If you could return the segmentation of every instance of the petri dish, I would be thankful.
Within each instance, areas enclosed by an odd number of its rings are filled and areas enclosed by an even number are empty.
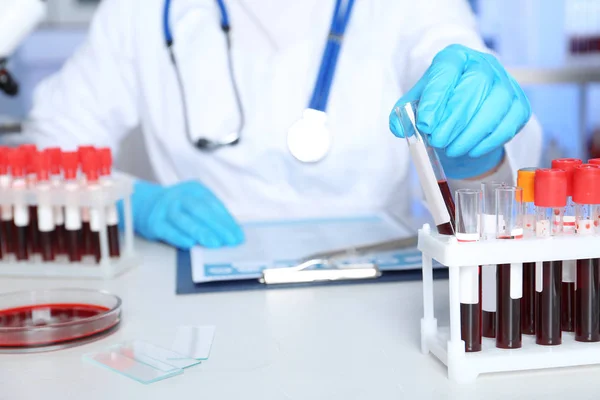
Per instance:
[[[79,289],[52,289],[46,290],[24,291],[0,294],[0,353],[16,353],[50,351],[76,346],[96,340],[106,336],[117,330],[121,319],[121,298],[103,291]]]

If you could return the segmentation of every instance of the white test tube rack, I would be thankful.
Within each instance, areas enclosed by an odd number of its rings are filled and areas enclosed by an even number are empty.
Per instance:
[[[134,239],[131,203],[131,195],[133,191],[133,182],[125,178],[112,177],[109,185],[99,184],[97,189],[92,191],[83,186],[74,191],[70,191],[61,186],[42,192],[35,188],[20,190],[0,190],[0,206],[4,207],[16,204],[39,205],[42,201],[44,205],[81,208],[89,207],[97,210],[100,229],[100,251],[101,257],[98,263],[85,256],[82,262],[69,262],[65,256],[57,257],[57,261],[47,262],[42,262],[40,254],[29,254],[29,260],[16,261],[14,255],[4,256],[0,263],[0,276],[23,277],[70,278],[111,279],[138,265],[140,261],[134,250]],[[115,205],[119,200],[123,200],[124,219],[123,223],[124,229],[120,234],[120,256],[112,259],[109,255],[109,248],[106,221],[106,213],[107,207]]]
[[[562,332],[562,344],[553,346],[543,346],[535,343],[535,335],[522,335],[522,347],[518,349],[496,349],[495,339],[482,337],[482,350],[478,352],[465,352],[465,344],[461,337],[460,294],[460,268],[477,265],[487,265],[600,258],[600,236],[572,236],[541,238],[530,238],[515,240],[494,240],[474,242],[458,242],[455,237],[439,235],[426,223],[418,233],[418,247],[422,254],[423,292],[424,316],[421,322],[421,349],[424,354],[431,353],[447,366],[449,379],[458,383],[473,383],[480,374],[487,373],[528,370],[600,364],[600,342],[590,343],[576,342],[572,332]],[[449,268],[449,301],[450,327],[438,327],[434,313],[433,259]]]

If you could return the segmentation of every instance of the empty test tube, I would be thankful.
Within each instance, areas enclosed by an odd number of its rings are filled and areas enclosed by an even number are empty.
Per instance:
[[[522,263],[513,263],[511,264],[498,264],[496,282],[497,288],[496,337],[496,347],[507,349],[520,348],[522,344],[521,331],[520,301],[522,297]],[[519,240],[523,238],[523,224],[522,188],[509,186],[496,188],[497,239],[504,240]]]
[[[496,272],[496,265],[481,265],[482,285],[482,333],[484,337],[492,338],[496,337]],[[491,181],[482,183],[482,194],[483,198],[481,224],[482,222],[482,239],[487,240],[496,239],[497,228],[496,219],[496,189],[505,186],[502,182]]]
[[[481,351],[482,340],[481,325],[481,306],[479,284],[479,265],[472,266],[462,266],[459,273],[460,285],[461,320],[461,338],[465,343],[465,352],[474,352]],[[479,241],[481,233],[480,229],[481,203],[482,194],[480,190],[462,189],[456,191],[456,237],[459,242],[474,242]]]
[[[426,135],[422,135],[416,127],[418,100],[396,107],[395,111],[400,120],[408,144],[411,157],[415,166],[424,195],[439,233],[445,235],[454,235],[455,231],[454,219],[455,215],[455,204],[446,178],[435,150],[429,145]]]
[[[562,260],[562,267],[561,302],[561,327],[563,331],[573,332],[575,327],[574,323],[575,313],[575,281],[577,260]],[[571,235],[575,234],[575,224],[576,220],[575,211],[575,207],[572,198],[573,188],[573,175],[575,167],[582,164],[581,159],[569,158],[557,159],[552,161],[552,168],[564,170],[567,174],[567,202],[564,213],[563,220],[563,235]]]
[[[600,342],[600,270],[599,259],[577,259],[575,302],[575,340],[582,342]],[[573,177],[573,200],[576,206],[576,234],[579,236],[592,235],[598,231],[598,219],[600,215],[600,165],[580,165],[575,169]]]
[[[561,300],[562,260],[536,262],[536,302],[537,306],[536,329],[536,343],[542,345],[560,345],[562,340],[561,327]],[[541,238],[559,235],[562,233],[562,219],[567,201],[567,186],[568,176],[564,170],[550,169],[537,169],[534,186],[535,191],[536,219],[536,236]]]
[[[521,317],[522,333],[531,335],[535,334],[535,299],[536,295],[535,288],[535,274],[536,262],[523,263],[523,296],[521,302]],[[535,219],[536,217],[534,199],[534,181],[536,168],[523,168],[518,171],[517,186],[522,188],[523,192],[523,198],[524,212],[523,219],[524,235],[526,238],[535,236]]]

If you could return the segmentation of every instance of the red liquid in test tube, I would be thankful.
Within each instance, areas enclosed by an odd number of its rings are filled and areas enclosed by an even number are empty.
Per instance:
[[[35,167],[39,153],[36,146],[31,144],[27,144],[19,146],[18,151],[24,152],[27,187],[28,189],[32,189],[35,187],[37,176]],[[37,223],[37,205],[29,205],[29,218],[28,239],[30,248],[33,253],[40,253],[39,233]]]
[[[496,337],[496,347],[506,349],[513,349],[522,347],[521,314],[521,303],[523,284],[521,263],[497,265],[496,283],[497,287]],[[496,189],[497,231],[497,239],[510,240],[519,240],[523,238],[522,215],[522,201],[523,197],[521,188],[513,187],[500,187]]]
[[[0,253],[3,257],[9,253],[14,252],[12,237],[13,215],[12,205],[7,202],[0,206],[0,222],[1,220],[0,233],[1,242],[0,245]],[[9,155],[11,150],[6,147],[0,147],[0,190],[6,193],[10,190],[11,184],[11,177],[9,171]]]
[[[17,150],[10,153],[10,162],[12,178],[11,187],[12,192],[16,195],[16,200],[13,206],[13,226],[14,248],[17,261],[27,260],[29,256],[28,244],[29,220],[29,210],[24,197],[24,193],[27,188],[25,161],[25,155],[21,150]]]
[[[118,223],[118,213],[116,204],[113,204],[106,207],[106,218],[109,252],[110,257],[120,257],[120,249]],[[102,185],[108,188],[112,187],[114,183],[111,176],[112,160],[111,148],[98,148],[98,154],[100,166],[100,180]]]
[[[67,254],[66,245],[65,221],[64,210],[62,206],[58,205],[53,206],[53,218],[55,226],[53,241],[54,253],[57,254]],[[53,188],[56,189],[62,187],[63,179],[61,172],[62,154],[60,148],[49,148],[44,151],[50,158],[50,181]]]
[[[81,211],[82,225],[82,254],[87,255],[93,255],[93,247],[92,235],[90,227],[90,222],[89,207],[82,207]],[[80,165],[82,165],[85,158],[90,154],[95,153],[95,148],[92,146],[79,146],[77,151]],[[79,177],[82,188],[86,185],[86,175],[82,172]]]
[[[90,192],[98,192],[101,188],[99,181],[99,168],[98,157],[95,152],[90,152],[83,158],[82,170],[86,177],[86,189]],[[100,212],[97,208],[91,207],[89,209],[89,223],[90,229],[89,238],[91,247],[89,251],[95,258],[96,262],[100,262],[101,257],[100,240],[101,221],[100,220]]]
[[[465,342],[465,352],[474,352],[481,351],[482,342],[481,319],[481,306],[479,265],[472,266],[461,266],[459,272],[459,290],[461,317],[461,339]],[[456,237],[459,242],[474,242],[479,241],[480,237],[481,194],[480,190],[461,189],[456,191]]]
[[[531,335],[535,334],[535,318],[536,314],[535,303],[536,296],[535,285],[535,274],[536,262],[523,263],[523,296],[521,300],[521,317],[522,333]],[[525,237],[531,237],[535,236],[535,220],[536,216],[534,200],[534,196],[535,192],[534,187],[535,172],[538,168],[523,168],[518,170],[517,186],[523,188],[523,199],[524,209],[523,224]]]
[[[562,260],[562,267],[561,302],[561,326],[563,331],[574,332],[575,328],[574,317],[575,319],[575,286],[576,270],[577,260]],[[567,174],[567,202],[564,213],[563,220],[563,235],[574,235],[576,222],[575,207],[572,199],[573,191],[573,174],[576,166],[583,164],[581,160],[572,158],[557,159],[552,161],[552,168],[564,170]]]
[[[542,345],[559,345],[562,341],[561,316],[561,304],[562,260],[540,262],[536,263],[536,302],[537,306],[536,329],[536,343]],[[565,207],[567,203],[567,193],[568,175],[564,170],[550,169],[540,169],[536,171],[534,184],[536,213],[536,236],[541,238],[561,235],[563,228],[562,224]]]
[[[39,236],[39,246],[43,261],[49,262],[55,259],[54,247],[53,243],[55,226],[54,222],[53,209],[50,199],[52,187],[49,178],[49,173],[51,166],[51,159],[49,153],[45,152],[39,155],[36,161],[37,179],[35,187],[37,202],[37,216]]]
[[[600,342],[600,264],[598,258],[594,259],[585,259],[577,260],[575,303],[575,340],[582,342]],[[575,168],[573,179],[573,199],[576,210],[576,235],[581,236],[593,235],[598,232],[598,217],[600,217],[600,166],[587,164]]]
[[[78,205],[70,204],[65,205],[65,235],[68,258],[72,262],[80,262],[82,259],[82,229],[81,210]],[[62,158],[63,170],[65,182],[64,183],[64,188],[70,195],[75,196],[80,189],[80,184],[77,178],[77,174],[79,165],[79,157],[77,152],[62,152]]]

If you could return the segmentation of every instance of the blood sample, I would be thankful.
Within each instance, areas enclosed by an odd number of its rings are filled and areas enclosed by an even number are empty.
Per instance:
[[[521,262],[511,264],[498,264],[496,281],[497,288],[496,337],[496,347],[507,349],[521,348],[522,342],[521,319],[520,304],[523,292],[522,266]],[[496,238],[504,240],[519,240],[523,238],[523,207],[522,202],[523,196],[521,188],[505,186],[496,188]]]
[[[535,289],[535,262],[523,263],[523,296],[521,302],[521,317],[522,333],[531,335],[535,334],[535,298],[536,294]],[[518,170],[517,186],[523,188],[523,194],[524,214],[523,218],[524,236],[529,237],[535,236],[535,222],[534,187],[534,181],[536,168],[524,168]]]
[[[536,302],[537,306],[536,329],[536,343],[542,345],[556,345],[561,344],[562,337],[561,330],[561,301],[562,261],[557,260],[538,262],[536,266]],[[559,235],[563,232],[563,218],[565,207],[567,203],[567,193],[568,175],[566,171],[555,169],[540,169],[535,172],[534,195],[534,200],[536,207],[536,236],[541,238]]]
[[[24,153],[26,174],[27,188],[30,189],[34,189],[37,177],[36,170],[37,159],[39,154],[35,145],[23,145],[18,148]],[[28,238],[30,249],[33,253],[40,253],[40,238],[37,219],[37,205],[29,205],[29,215]]]
[[[25,154],[21,151],[17,150],[10,153],[10,162],[12,178],[11,188],[15,197],[15,202],[13,206],[13,227],[14,249],[17,261],[27,260],[29,255],[28,244],[29,211],[24,196],[27,185],[25,169]]]
[[[82,170],[86,178],[86,189],[91,192],[98,191],[101,189],[99,181],[99,171],[98,158],[95,152],[90,152],[83,158]],[[97,208],[91,207],[89,211],[90,220],[89,221],[90,230],[89,235],[90,247],[88,254],[92,254],[95,258],[95,262],[100,262],[101,257],[100,240],[100,232],[101,228],[100,223],[100,212]]]
[[[563,331],[574,332],[575,297],[575,292],[576,260],[563,260],[562,266],[561,303],[561,326]],[[575,209],[572,198],[572,184],[574,168],[582,164],[582,160],[570,158],[557,159],[552,161],[552,169],[561,169],[567,172],[567,203],[563,218],[563,235],[571,235],[575,234]]]
[[[395,111],[399,118],[403,128],[413,162],[430,211],[439,233],[445,235],[453,235],[455,231],[454,216],[454,202],[446,178],[435,150],[428,143],[427,136],[420,133],[416,126],[416,120],[418,100],[396,107]]]
[[[576,287],[575,298],[575,340],[582,342],[600,342],[600,267],[598,259],[583,259],[577,261]],[[598,218],[600,214],[600,166],[587,164],[576,167],[573,177],[573,199],[576,206],[576,234],[581,236],[592,235],[598,231]]]
[[[64,214],[63,206],[57,205],[53,207],[53,218],[55,226],[53,242],[54,250],[54,254],[67,254],[65,239]],[[57,189],[62,186],[61,161],[62,154],[60,148],[47,148],[44,152],[48,154],[50,158],[50,180],[53,188]]]
[[[484,265],[481,267],[482,277],[482,333],[484,337],[492,338],[496,338],[496,265]],[[495,239],[496,235],[496,189],[505,186],[502,182],[491,181],[482,183],[481,187],[483,196],[482,215],[482,240],[488,240]]]
[[[461,321],[461,338],[465,343],[465,352],[474,352],[481,351],[482,340],[481,325],[481,306],[479,284],[479,265],[472,266],[464,266],[460,268],[459,275]],[[470,242],[479,241],[481,234],[480,230],[481,200],[482,195],[481,190],[461,189],[456,191],[457,206],[456,211],[456,221],[457,225],[456,236],[457,240],[461,242]]]
[[[53,210],[50,197],[51,193],[52,185],[49,180],[49,174],[51,163],[50,154],[46,152],[39,154],[36,161],[37,177],[36,185],[35,185],[37,205],[37,215],[40,251],[42,256],[42,260],[47,262],[55,259],[54,247],[53,242],[55,225],[53,215]]]
[[[2,257],[13,251],[12,246],[12,220],[13,213],[11,204],[6,203],[0,207],[1,220],[0,233],[0,254]],[[0,190],[6,191],[10,190],[11,182],[11,177],[9,173],[9,157],[10,149],[7,147],[0,147]]]
[[[87,255],[94,255],[94,247],[91,229],[90,228],[90,212],[88,207],[81,207],[82,231],[82,254]],[[90,154],[95,153],[95,148],[92,146],[79,146],[77,151],[80,165],[83,165],[84,159]],[[86,175],[83,173],[79,176],[82,186],[85,186],[86,182]]]
[[[65,207],[65,235],[67,251],[70,262],[80,262],[82,259],[82,229],[81,212],[80,207],[76,204],[68,204],[72,201],[68,198],[69,201]],[[72,195],[75,195],[80,189],[80,185],[77,179],[77,175],[79,163],[78,152],[62,152],[62,162],[65,182],[64,183],[64,189]]]
[[[118,213],[116,204],[112,204],[106,207],[106,215],[107,231],[110,257],[120,257],[120,249],[118,223]],[[111,148],[98,148],[98,154],[100,166],[100,181],[102,185],[108,188],[113,187],[113,181],[111,176],[112,160]]]

